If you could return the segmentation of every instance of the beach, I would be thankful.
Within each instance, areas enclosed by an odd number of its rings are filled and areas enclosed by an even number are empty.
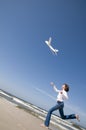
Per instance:
[[[36,106],[21,99],[10,94],[5,92],[6,91],[0,90],[0,130],[32,130],[30,129],[35,130],[46,130],[46,128],[41,126],[41,124],[43,124],[47,113],[48,112],[43,109]],[[52,114],[52,115],[49,127],[50,130],[70,130],[68,129],[73,130],[85,130],[83,129],[77,125],[67,121],[63,120],[57,116]]]
[[[16,108],[16,105],[12,103],[1,97],[0,100],[0,130],[46,130],[46,128],[43,128],[39,125],[42,123],[44,122],[31,114],[26,112],[26,111],[23,110],[18,108],[17,106]]]

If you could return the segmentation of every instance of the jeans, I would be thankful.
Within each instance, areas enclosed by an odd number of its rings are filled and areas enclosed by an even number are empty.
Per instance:
[[[76,118],[75,114],[68,115],[64,115],[64,111],[63,110],[64,106],[64,102],[60,102],[58,101],[56,105],[49,110],[47,115],[46,118],[45,123],[44,121],[45,126],[47,126],[48,128],[50,121],[52,112],[56,110],[59,110],[60,115],[62,119],[75,119]]]

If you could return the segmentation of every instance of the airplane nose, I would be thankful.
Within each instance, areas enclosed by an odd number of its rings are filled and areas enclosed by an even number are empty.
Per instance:
[[[48,44],[48,41],[45,41],[46,44]]]

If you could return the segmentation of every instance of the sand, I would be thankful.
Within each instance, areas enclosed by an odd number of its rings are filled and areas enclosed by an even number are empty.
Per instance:
[[[23,110],[18,108],[17,106],[16,108],[16,105],[10,102],[3,98],[0,98],[0,130],[45,130],[47,129],[40,126],[40,125],[44,122],[31,114]]]

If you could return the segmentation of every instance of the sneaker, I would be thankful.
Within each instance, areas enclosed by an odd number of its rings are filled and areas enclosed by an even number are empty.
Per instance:
[[[76,115],[76,119],[80,122],[80,118],[79,115]]]
[[[44,128],[49,129],[49,127],[48,127],[43,124],[41,124],[41,127],[46,127]]]

